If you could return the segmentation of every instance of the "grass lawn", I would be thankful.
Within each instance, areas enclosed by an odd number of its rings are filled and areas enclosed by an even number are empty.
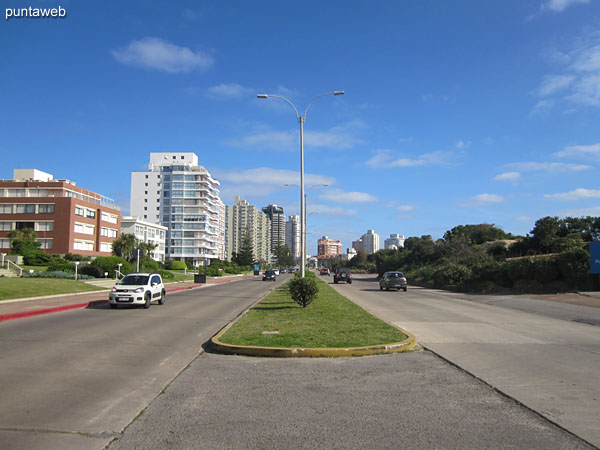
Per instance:
[[[73,280],[32,278],[0,278],[0,301],[9,299],[33,297],[47,295],[63,294],[93,291],[100,289],[94,286],[88,285],[82,282]]]
[[[319,292],[315,301],[304,309],[292,300],[287,289],[287,283],[272,292],[246,314],[223,335],[219,338],[220,342],[235,345],[294,348],[298,347],[321,348],[339,348],[368,346],[395,343],[402,341],[408,337],[398,329],[373,316],[338,293],[331,287],[318,279]],[[281,334],[261,334],[265,331],[270,332],[277,331]]]

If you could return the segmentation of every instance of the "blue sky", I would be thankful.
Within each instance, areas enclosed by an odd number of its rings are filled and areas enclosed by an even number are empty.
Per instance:
[[[128,212],[131,171],[147,168],[150,152],[192,151],[221,184],[222,199],[229,205],[237,194],[259,207],[272,203],[284,206],[286,214],[299,214],[299,188],[282,186],[299,182],[299,134],[295,113],[289,105],[277,99],[256,99],[258,93],[278,94],[292,100],[301,111],[314,96],[334,90],[344,90],[346,95],[322,97],[311,106],[305,126],[305,185],[329,184],[308,191],[308,250],[316,252],[316,239],[323,235],[342,240],[343,248],[372,228],[384,239],[391,233],[439,236],[456,225],[492,223],[514,234],[527,234],[537,219],[547,215],[600,215],[598,168],[600,159],[600,0],[380,1],[256,1],[40,1],[0,0],[0,127],[0,178],[11,179],[13,168],[38,168],[115,199]],[[63,19],[5,18],[7,8],[60,6],[68,12]]]

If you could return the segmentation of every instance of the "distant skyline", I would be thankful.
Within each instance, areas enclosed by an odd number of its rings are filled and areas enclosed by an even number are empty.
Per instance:
[[[308,252],[316,254],[318,238],[325,235],[342,242],[343,251],[370,228],[384,239],[391,234],[440,237],[456,225],[491,223],[513,234],[528,234],[538,217],[600,215],[600,187],[597,182],[600,152],[600,0],[410,1],[306,1],[300,4],[274,1],[110,1],[62,2],[64,17],[46,18],[13,17],[0,23],[0,94],[0,152],[2,156],[0,179],[10,179],[14,168],[35,168],[112,198],[128,213],[131,171],[147,169],[150,152],[192,152],[220,183],[223,202],[232,205],[237,194],[259,208],[272,204],[283,206],[286,216],[299,214],[299,188],[284,184],[299,184],[299,134],[294,110],[282,100],[255,98],[262,93],[281,95],[293,101],[301,112],[313,96],[340,89],[345,95],[319,98],[310,108],[305,125],[306,187],[328,184],[308,191]],[[59,8],[46,0],[31,0],[27,5],[9,0],[3,8]]]

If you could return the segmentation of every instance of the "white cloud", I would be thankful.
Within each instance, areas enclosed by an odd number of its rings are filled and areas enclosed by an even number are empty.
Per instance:
[[[518,172],[505,172],[495,176],[493,179],[495,181],[510,181],[514,182],[521,178],[521,174]]]
[[[571,6],[575,4],[585,4],[589,3],[589,0],[547,0],[541,7],[542,10],[549,10],[555,12],[561,12]]]
[[[283,184],[299,184],[300,172],[263,167],[246,170],[213,170],[216,179],[222,182],[226,182],[238,184],[249,184],[263,186],[278,186],[284,189]],[[305,185],[325,184],[332,185],[336,183],[335,178],[320,175],[310,174],[305,174]]]
[[[567,52],[553,51],[551,58],[555,64],[562,67],[563,73],[548,75],[543,77],[535,93],[541,100],[537,102],[530,115],[550,109],[555,105],[565,102],[572,105],[600,106],[600,100],[600,59],[600,33],[594,30],[578,40],[576,46]],[[560,55],[559,59],[556,55]]]
[[[459,140],[456,144],[456,148],[461,149],[465,148],[469,148],[471,146],[471,142],[470,141],[466,142]]]
[[[367,193],[357,192],[348,192],[338,189],[328,189],[321,194],[320,197],[322,199],[336,202],[347,203],[358,203],[377,202],[378,198],[372,195]]]
[[[583,208],[566,210],[558,212],[558,216],[569,217],[575,217],[596,216],[600,216],[600,205],[595,207]]]
[[[212,66],[214,62],[213,57],[208,53],[201,51],[193,51],[186,47],[181,47],[164,40],[157,38],[147,37],[142,39],[130,42],[127,46],[120,49],[111,51],[112,55],[122,64],[149,68],[164,71],[170,73],[186,73],[195,70],[206,70]]]
[[[551,75],[544,77],[541,83],[537,90],[538,95],[542,96],[546,96],[554,94],[569,87],[575,79],[575,75]]]
[[[596,199],[600,198],[600,190],[587,189],[583,188],[579,188],[566,193],[548,194],[544,195],[545,199],[546,198],[563,201],[575,201],[591,199]]]
[[[483,193],[474,196],[469,199],[465,201],[460,203],[460,206],[467,207],[475,207],[487,205],[500,203],[504,201],[504,199],[502,196],[495,194]]]
[[[325,216],[341,217],[342,216],[355,216],[359,214],[358,210],[350,209],[345,209],[340,207],[327,205],[317,204],[312,202],[308,202],[307,207],[307,213],[314,213]]]
[[[414,206],[413,205],[405,204],[403,205],[399,205],[395,208],[398,210],[402,212],[409,212],[414,210]]]
[[[593,169],[593,167],[588,165],[571,164],[554,162],[521,162],[517,163],[511,163],[506,165],[505,167],[519,171],[537,171],[553,173],[556,172],[576,172]]]
[[[397,158],[392,150],[377,150],[374,156],[367,160],[365,164],[370,167],[375,168],[413,167],[418,166],[447,165],[455,164],[457,159],[459,159],[459,155],[453,152],[436,151],[428,154],[423,154],[416,158]]]
[[[218,85],[209,87],[207,90],[207,97],[215,99],[235,99],[245,97],[251,97],[254,92],[254,89],[245,87],[239,84],[235,83],[227,84],[223,83]]]
[[[353,122],[349,122],[338,127],[334,127],[327,131],[304,131],[304,142],[305,148],[311,147],[337,149],[339,150],[352,148],[363,141],[350,133],[359,127]],[[299,149],[299,131],[295,130],[288,131],[265,131],[245,136],[239,139],[228,141],[228,144],[239,147],[258,147],[262,149],[283,150],[294,151]]]
[[[589,145],[582,145],[568,146],[564,148],[564,150],[555,153],[554,156],[562,158],[574,158],[581,157],[595,159],[600,159],[600,143]]]

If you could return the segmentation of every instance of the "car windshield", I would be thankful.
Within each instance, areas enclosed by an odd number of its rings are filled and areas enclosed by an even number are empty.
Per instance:
[[[265,274],[268,275],[272,275],[276,272],[273,270],[268,270],[270,271],[266,271]]]
[[[388,278],[399,278],[403,277],[403,274],[398,272],[393,272],[388,274]]]
[[[143,285],[147,284],[149,276],[137,275],[126,275],[119,283],[119,284],[124,285]]]

